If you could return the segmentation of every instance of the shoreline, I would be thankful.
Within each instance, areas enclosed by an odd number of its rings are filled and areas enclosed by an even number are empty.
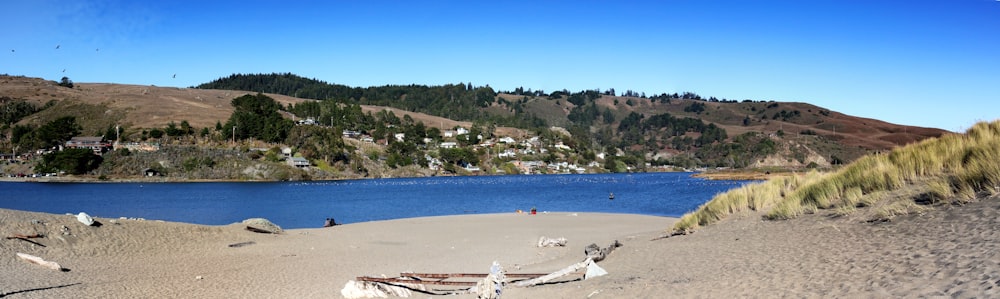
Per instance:
[[[157,177],[149,177],[141,176],[125,178],[111,178],[103,180],[90,176],[66,176],[44,177],[0,177],[0,182],[57,183],[189,183],[211,183],[215,182],[238,183],[263,183],[286,182],[329,182],[363,180],[394,179],[417,178],[452,177],[463,177],[463,175],[450,175],[446,176],[425,176],[403,177],[379,177],[318,179],[302,180],[251,180],[229,179],[188,179]],[[501,176],[551,176],[574,175],[606,175],[615,173],[593,173],[571,174],[557,173],[559,174],[496,174],[470,175],[467,177]],[[688,173],[693,177],[709,179],[717,179],[713,177],[698,175],[704,172],[687,172],[673,171],[669,172],[657,171],[648,172],[628,173],[629,174],[656,173]],[[735,179],[719,178],[716,180],[743,180],[741,179]]]
[[[44,235],[29,242],[16,239],[0,240],[0,271],[19,275],[4,277],[0,294],[23,298],[85,297],[198,298],[342,298],[340,289],[359,276],[394,277],[403,272],[446,273],[487,273],[495,260],[509,273],[551,273],[584,259],[583,248],[592,243],[602,247],[616,240],[623,245],[598,264],[610,274],[586,280],[570,278],[551,284],[525,288],[505,288],[504,298],[641,298],[672,297],[759,297],[777,292],[794,297],[1000,297],[1000,213],[1000,197],[958,206],[941,206],[920,215],[902,216],[890,222],[868,223],[857,217],[810,214],[792,220],[764,221],[757,212],[736,215],[687,235],[662,238],[677,218],[597,213],[555,213],[532,215],[508,213],[425,217],[355,223],[324,228],[291,229],[277,235],[248,232],[243,225],[204,226],[184,223],[97,218],[101,227],[85,226],[72,216],[0,209],[0,234]],[[26,253],[57,263],[68,270],[59,272],[17,259],[14,253]],[[537,247],[539,237],[567,238],[566,247]],[[476,295],[437,295],[414,292],[412,298],[472,298]],[[446,286],[428,286],[428,290],[442,290]]]

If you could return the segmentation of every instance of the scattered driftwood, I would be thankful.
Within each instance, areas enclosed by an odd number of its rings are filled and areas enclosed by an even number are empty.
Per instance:
[[[253,241],[245,241],[247,242],[242,242],[230,244],[227,247],[234,248],[242,247],[255,244],[255,242]]]
[[[401,273],[399,277],[394,278],[361,276],[347,283],[340,293],[346,298],[384,298],[388,295],[403,297],[408,297],[411,290],[437,295],[476,293],[478,298],[491,299],[499,299],[504,287],[526,287],[549,283],[557,279],[570,275],[583,275],[583,280],[608,274],[606,270],[598,266],[596,262],[604,259],[615,249],[623,245],[615,239],[608,247],[602,248],[595,244],[591,244],[585,248],[586,260],[548,274],[528,274],[506,273],[497,262],[493,263],[489,274],[460,273],[441,274],[425,273]],[[424,289],[423,285],[438,285],[470,287],[462,290],[452,290],[445,294],[429,292]],[[482,278],[477,281],[454,281],[449,278]],[[404,295],[393,293],[400,290],[405,290]],[[542,237],[539,241],[539,247],[546,238]],[[585,273],[580,273],[580,269],[586,269]],[[420,286],[418,288],[410,287],[414,285]]]
[[[63,271],[64,269],[58,263],[51,261],[46,261],[39,257],[27,254],[21,253],[15,253],[18,257],[29,262],[40,265],[47,268],[58,271]]]
[[[246,226],[245,229],[252,232],[258,233],[273,234],[277,234],[277,233],[272,231],[259,228],[257,228],[250,226]]]
[[[600,261],[604,259],[615,249],[622,246],[622,245],[619,241],[615,240],[608,247],[602,248],[595,244],[588,245],[585,249],[585,253],[588,258],[596,262]]]

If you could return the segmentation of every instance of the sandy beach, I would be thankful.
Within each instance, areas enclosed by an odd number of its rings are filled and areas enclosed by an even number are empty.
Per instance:
[[[487,273],[492,262],[497,261],[510,273],[549,273],[584,259],[584,247],[594,242],[602,247],[617,239],[623,245],[598,264],[610,274],[588,280],[566,279],[558,283],[505,290],[504,298],[562,298],[887,297],[1000,297],[1000,233],[1000,200],[990,199],[962,206],[948,206],[920,215],[906,216],[887,223],[866,223],[853,218],[812,215],[789,221],[762,221],[758,215],[736,216],[688,235],[660,238],[676,219],[652,216],[584,213],[495,214],[418,218],[344,225],[327,228],[285,230],[282,234],[263,234],[246,231],[245,225],[205,226],[161,221],[95,218],[102,226],[85,226],[72,215],[57,215],[0,209],[0,233],[4,236],[42,234],[42,238],[0,240],[0,298],[341,298],[341,288],[356,276],[398,276],[400,272],[450,273]],[[56,271],[19,259],[15,253],[26,253],[59,263],[66,271]],[[567,238],[566,247],[536,247],[539,237]],[[472,298],[476,295],[441,295],[414,293],[411,298]]]

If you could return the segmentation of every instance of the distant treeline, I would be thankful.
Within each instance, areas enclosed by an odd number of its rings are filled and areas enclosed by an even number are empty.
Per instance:
[[[489,86],[474,87],[471,83],[448,84],[440,86],[410,85],[388,85],[376,87],[350,87],[302,77],[289,73],[273,74],[235,74],[196,86],[202,89],[218,89],[239,90],[279,94],[309,99],[324,100],[331,100],[348,104],[372,105],[393,107],[413,112],[419,112],[456,120],[484,122],[517,127],[544,127],[546,122],[536,117],[530,116],[505,116],[493,115],[483,112],[482,108],[488,107],[496,101],[497,93]]]

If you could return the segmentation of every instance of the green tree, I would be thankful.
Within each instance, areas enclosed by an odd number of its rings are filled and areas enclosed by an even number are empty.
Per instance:
[[[65,116],[56,119],[38,128],[35,132],[35,139],[44,147],[54,147],[63,144],[73,137],[79,135],[82,129],[81,126],[77,124],[74,116]]]
[[[74,86],[73,82],[69,78],[64,76],[64,78],[63,76],[58,84],[60,86],[71,88],[75,87]]]
[[[149,131],[149,133],[150,137],[158,139],[163,137],[164,133],[164,131],[157,128],[154,128]]]
[[[35,171],[39,173],[47,173],[63,171],[70,174],[84,174],[99,167],[103,160],[101,156],[95,155],[91,149],[82,149],[73,148],[47,154],[42,156],[42,161],[35,167]]]
[[[278,103],[268,96],[259,93],[255,95],[245,95],[231,100],[235,110],[228,121],[225,126],[224,131],[232,131],[236,139],[241,139],[254,138],[270,142],[282,142],[288,135],[288,133],[294,125],[292,121],[282,117],[278,112],[281,107]]]

